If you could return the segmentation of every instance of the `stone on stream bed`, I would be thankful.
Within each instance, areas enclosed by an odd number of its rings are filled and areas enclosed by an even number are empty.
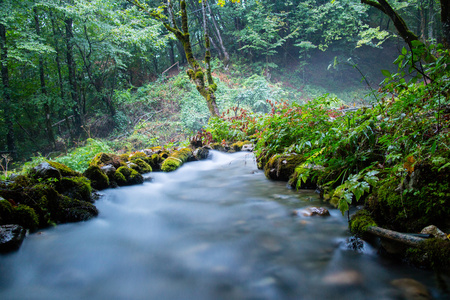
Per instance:
[[[292,215],[297,216],[311,217],[312,216],[319,216],[323,217],[330,216],[328,209],[321,207],[306,207],[306,208],[295,210],[292,211]]]
[[[26,234],[26,230],[22,226],[14,224],[10,224],[6,225],[0,225],[0,253],[5,253],[17,250],[21,245],[24,239]]]

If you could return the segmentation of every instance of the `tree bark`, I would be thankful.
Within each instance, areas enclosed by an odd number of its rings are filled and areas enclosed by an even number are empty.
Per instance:
[[[450,48],[450,1],[448,0],[442,0],[440,1],[441,5],[441,19],[443,35],[443,44],[444,44],[446,48]]]
[[[9,78],[9,72],[7,62],[8,55],[6,41],[6,28],[4,24],[0,22],[0,62],[1,68],[2,86],[0,94],[4,100],[2,105],[4,110],[4,118],[6,127],[6,131],[7,151],[10,152],[12,157],[15,158],[17,157],[15,141],[15,136],[13,123],[14,121],[14,115],[11,107],[12,105],[12,100],[10,91]]]
[[[66,36],[65,34],[66,44],[66,51],[68,71],[68,76],[70,88],[71,97],[73,102],[72,105],[72,109],[74,116],[74,120],[75,134],[78,136],[81,132],[82,120],[79,111],[80,100],[78,88],[77,84],[76,73],[75,69],[76,69],[74,57],[73,52],[73,41],[72,43],[73,33],[72,28],[73,24],[73,20],[70,18],[66,18],[65,20]]]
[[[361,3],[367,4],[378,9],[387,15],[393,22],[399,34],[405,41],[409,46],[412,49],[412,40],[419,40],[418,36],[411,31],[409,29],[404,20],[393,9],[386,0],[361,0]],[[441,0],[444,1],[449,1],[447,0]]]
[[[388,239],[413,247],[417,247],[420,243],[424,241],[424,239],[419,237],[414,236],[386,229],[374,226],[372,226],[367,228],[367,232],[368,232],[377,236],[380,237]]]
[[[224,65],[227,67],[230,61],[230,57],[224,45],[220,31],[215,18],[213,14],[212,13],[211,6],[210,8],[209,2],[205,2],[207,3],[208,10],[212,20],[216,33],[216,38],[217,36],[219,46],[224,56]]]
[[[50,108],[49,101],[47,97],[45,97],[44,102],[44,106],[45,122],[48,140],[50,144],[54,147],[56,147],[52,126],[50,118]],[[39,69],[41,92],[42,95],[46,96],[47,94],[46,84],[45,80],[44,65],[42,55],[39,55],[39,60],[38,65]],[[41,34],[40,24],[39,20],[39,16],[36,8],[33,9],[34,14],[35,26],[37,35],[40,36]]]

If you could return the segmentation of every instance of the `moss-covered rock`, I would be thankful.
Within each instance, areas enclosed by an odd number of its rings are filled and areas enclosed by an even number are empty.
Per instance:
[[[175,170],[179,168],[183,163],[180,159],[173,157],[167,157],[169,158],[165,159],[161,167],[161,170],[165,172],[170,172]]]
[[[209,154],[209,149],[205,147],[200,147],[202,148],[197,148],[193,153],[193,154],[197,161],[198,160],[203,160],[208,158]]]
[[[450,271],[450,241],[436,238],[431,238],[433,239],[428,239],[419,244],[418,248],[409,248],[406,253],[406,257],[408,261],[415,265],[422,267],[429,268],[434,268],[439,270],[443,270]]]
[[[156,171],[161,169],[161,165],[163,161],[163,158],[159,155],[155,153],[156,154],[152,154],[150,158],[150,162],[149,165],[151,166],[152,170],[152,171]]]
[[[403,178],[391,177],[384,180],[380,183],[376,190],[376,194],[367,201],[368,207],[373,213],[375,220],[382,226],[399,231],[410,232],[418,232],[424,227],[433,224],[439,227],[446,228],[449,226],[448,216],[450,215],[450,172],[434,170],[430,165],[417,164],[413,173],[405,179]]]
[[[29,207],[29,206],[23,204],[19,204],[19,205],[13,208],[13,219],[12,223],[21,225],[23,227],[32,231],[36,230],[39,226],[39,220],[38,216],[34,210],[34,209]]]
[[[366,210],[360,210],[351,217],[350,224],[350,229],[352,233],[360,236],[364,237],[366,233],[368,227],[373,226],[377,226],[376,222],[373,219],[370,212]]]
[[[134,159],[132,162],[138,166],[139,170],[137,170],[138,172],[142,174],[152,172],[152,168],[147,162],[142,159]]]
[[[91,186],[96,189],[99,190],[105,189],[109,187],[109,179],[107,175],[102,171],[99,166],[96,166],[92,165],[87,168],[83,174],[86,177],[91,181]]]
[[[235,151],[238,152],[236,151],[241,151],[243,146],[246,144],[248,144],[248,142],[243,141],[240,141],[236,142],[232,144],[231,144],[230,148]]]
[[[88,220],[98,215],[98,210],[93,204],[88,202],[70,198],[62,195],[62,196],[58,198],[59,202],[59,206],[55,213],[55,221],[58,223],[63,223],[84,221]],[[53,213],[52,218],[53,220]]]
[[[75,199],[86,201],[93,201],[91,196],[92,192],[92,188],[90,182],[90,180],[85,177],[71,177],[73,178],[63,177],[57,185],[57,191],[61,194],[69,197]]]
[[[288,181],[290,177],[294,172],[296,167],[303,162],[304,162],[304,158],[302,156],[294,154],[289,154],[285,155],[275,155],[271,157],[264,167],[265,176],[269,179],[283,181]]]
[[[10,202],[0,197],[0,225],[9,224],[13,223],[12,222],[13,216],[13,208]]]
[[[63,164],[53,161],[47,161],[50,165],[51,166],[57,169],[61,175],[61,176],[66,177],[77,177],[82,176],[82,174],[73,170],[67,166]]]
[[[31,170],[32,177],[39,181],[47,180],[51,179],[60,180],[62,176],[58,169],[52,166],[47,162],[43,162]]]
[[[113,154],[101,153],[99,153],[91,160],[90,165],[93,165],[101,167],[107,165],[113,165],[116,169],[119,168],[124,160],[127,161],[128,159],[128,155],[124,156],[124,158],[121,158],[120,156]]]
[[[162,162],[161,170],[165,172],[169,172],[173,171],[177,169],[184,163],[192,159],[194,156],[191,149],[187,148],[183,148],[179,150],[174,152],[173,152],[171,156],[164,160],[163,164]]]
[[[144,180],[141,174],[134,170],[125,166],[122,166],[115,171],[114,178],[115,180],[119,186],[125,186],[129,185],[140,184],[144,182]]]

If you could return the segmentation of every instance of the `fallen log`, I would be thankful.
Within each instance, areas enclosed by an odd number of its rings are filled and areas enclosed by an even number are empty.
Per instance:
[[[379,237],[402,243],[411,247],[418,247],[421,242],[422,242],[427,238],[421,237],[419,237],[414,235],[402,233],[386,229],[375,226],[369,226],[371,227],[367,227],[367,232]]]

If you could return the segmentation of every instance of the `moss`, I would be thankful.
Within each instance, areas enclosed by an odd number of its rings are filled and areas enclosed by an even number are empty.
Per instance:
[[[109,179],[107,175],[101,170],[99,166],[89,166],[83,174],[85,176],[91,181],[91,186],[96,189],[100,190],[108,188],[109,184]]]
[[[92,204],[88,202],[70,198],[66,196],[62,196],[58,198],[58,209],[52,215],[57,223],[63,223],[74,222],[85,221],[93,217],[98,215],[98,211],[96,207]]]
[[[231,149],[233,149],[235,151],[241,151],[242,148],[246,143],[242,141],[238,141],[240,142],[236,142],[231,145]]]
[[[117,185],[122,186],[128,185],[127,184],[127,180],[125,176],[120,172],[117,172],[117,170],[114,174],[114,180],[116,181]]]
[[[125,166],[122,166],[115,171],[114,177],[118,185],[121,186],[129,185],[140,184],[144,182],[144,180],[141,174],[134,170]]]
[[[370,209],[374,212],[374,216],[377,221],[384,226],[400,231],[413,232],[419,231],[424,227],[433,224],[439,227],[445,227],[450,213],[450,187],[449,178],[442,179],[438,173],[433,176],[429,176],[428,179],[423,178],[410,189],[409,184],[405,187],[405,180],[394,177],[388,178],[382,182],[376,190],[376,197],[372,198],[368,203]]]
[[[13,223],[16,224],[20,225],[25,228],[30,230],[33,231],[37,229],[39,225],[39,219],[34,209],[26,205],[20,204],[16,207],[14,207],[13,212],[13,219],[14,219]]]
[[[86,201],[92,201],[91,197],[92,189],[90,182],[90,180],[85,177],[78,177],[76,178],[62,178],[60,182],[57,185],[57,191],[61,194],[69,197],[75,199]]]
[[[224,146],[220,143],[211,143],[210,146],[213,150],[223,151],[225,150]]]
[[[142,159],[137,159],[133,160],[134,165],[135,164],[139,167],[139,171],[138,172],[142,174],[152,172],[152,167],[146,162]]]
[[[47,161],[50,165],[51,166],[55,168],[60,172],[61,176],[66,177],[77,177],[82,176],[81,173],[75,171],[63,164],[53,161]]]
[[[151,158],[150,156],[150,161],[149,165],[150,165],[153,171],[158,170],[160,170],[162,161],[163,161],[162,157],[155,153],[156,154],[152,154]]]
[[[377,226],[376,222],[373,219],[370,212],[366,210],[361,210],[354,214],[351,218],[349,226],[352,233],[360,236],[364,236],[365,232],[366,232],[368,227],[373,226]]]
[[[165,172],[169,172],[173,171],[177,169],[182,165],[182,161],[180,159],[172,157],[170,157],[165,160],[164,161],[161,167],[161,170]]]
[[[297,166],[305,160],[302,156],[293,154],[289,154],[287,155],[275,155],[270,158],[264,167],[265,174],[268,179],[284,181],[288,181],[290,177],[294,172]]]
[[[99,153],[91,160],[90,165],[98,166],[101,167],[105,165],[112,165],[116,168],[118,168],[122,165],[121,162],[123,159],[117,155],[113,154],[101,153]],[[128,159],[128,155],[127,154],[126,160]]]
[[[194,157],[191,149],[187,148],[183,148],[179,150],[174,152],[173,152],[171,156],[169,157],[162,163],[161,170],[165,172],[169,172],[173,171],[177,169],[184,163],[193,159],[194,159]]]
[[[2,198],[0,198],[0,225],[10,224],[13,216],[13,209],[12,205],[9,201],[5,200]]]
[[[406,258],[413,264],[422,267],[429,268],[433,268],[443,270],[450,270],[450,241],[436,238],[431,238],[433,239],[428,239],[419,244],[418,248],[411,248],[407,250],[406,254]]]
[[[169,157],[170,156],[170,152],[166,150],[164,150],[159,153],[160,158],[165,159]]]
[[[200,69],[196,71],[195,74],[195,79],[204,79],[204,72],[203,74],[202,69],[201,71]]]

